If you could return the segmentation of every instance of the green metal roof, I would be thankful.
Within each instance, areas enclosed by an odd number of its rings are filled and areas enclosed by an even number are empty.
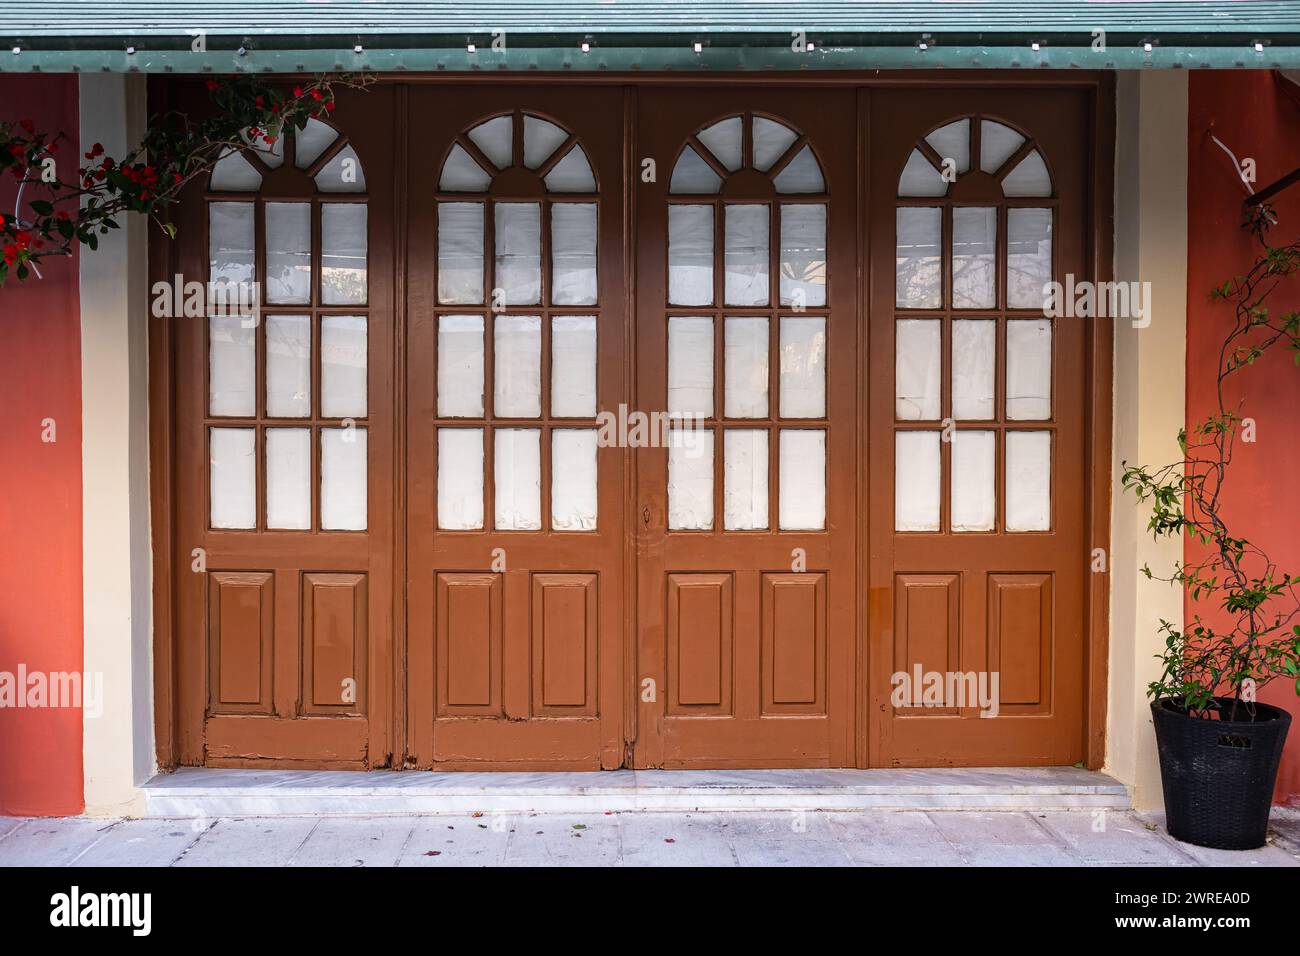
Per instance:
[[[301,72],[362,69],[376,71],[567,70],[852,70],[948,67],[1092,68],[1300,68],[1300,0],[782,0],[393,0],[0,0],[0,71]],[[504,50],[493,47],[493,35],[503,30]],[[192,49],[200,31],[204,48]]]

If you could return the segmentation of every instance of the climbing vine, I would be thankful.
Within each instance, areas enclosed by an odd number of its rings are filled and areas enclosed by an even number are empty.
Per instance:
[[[80,159],[66,156],[70,141],[65,133],[40,131],[31,119],[0,123],[0,175],[11,175],[19,184],[13,213],[0,212],[0,287],[12,276],[21,281],[40,274],[39,263],[46,258],[69,255],[78,243],[96,249],[100,237],[120,227],[124,213],[144,214],[170,235],[176,233],[167,213],[189,181],[204,174],[231,149],[270,152],[289,129],[302,130],[309,119],[326,117],[336,109],[335,89],[341,87],[364,88],[374,81],[369,75],[318,76],[286,89],[254,77],[206,80],[213,110],[197,122],[182,112],[171,111],[152,118],[140,144],[125,155],[114,159],[99,142],[89,146]],[[63,173],[70,161],[78,164],[75,179]]]

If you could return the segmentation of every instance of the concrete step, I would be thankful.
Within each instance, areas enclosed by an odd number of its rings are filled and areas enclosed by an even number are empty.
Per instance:
[[[239,770],[182,768],[173,773],[157,775],[144,786],[145,816],[167,818],[186,817],[472,813],[477,812],[706,811],[915,809],[932,810],[1060,810],[1132,807],[1125,786],[1106,774],[1076,768],[747,770],[723,771],[493,772]]]

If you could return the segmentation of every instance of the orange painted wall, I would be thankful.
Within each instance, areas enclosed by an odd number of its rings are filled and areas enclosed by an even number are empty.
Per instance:
[[[10,280],[0,291],[0,671],[16,674],[21,663],[31,672],[80,672],[83,668],[80,342],[77,258],[43,264],[44,279]],[[66,815],[83,811],[82,709],[0,708],[0,815]],[[71,167],[72,179],[79,164],[77,78],[73,76],[0,76],[0,120],[31,119],[45,130],[62,130],[72,136],[55,157]],[[13,214],[15,182],[6,175],[0,185],[0,209]],[[42,420],[54,419],[56,442],[42,442]]]
[[[1232,318],[1230,305],[1209,302],[1208,289],[1246,270],[1260,247],[1240,227],[1244,191],[1229,159],[1207,134],[1209,127],[1240,159],[1253,158],[1257,165],[1257,190],[1300,166],[1300,105],[1288,98],[1269,71],[1192,71],[1189,92],[1189,206],[1187,412],[1188,428],[1215,413],[1214,386],[1223,332]],[[1230,401],[1243,400],[1241,415],[1257,420],[1257,442],[1238,446],[1226,486],[1227,520],[1234,533],[1260,545],[1282,570],[1300,573],[1300,370],[1283,348],[1236,375],[1226,393]],[[1300,804],[1300,722],[1298,718],[1291,728],[1275,796],[1278,803]],[[1296,184],[1276,198],[1279,221],[1270,239],[1276,246],[1300,238],[1300,184]],[[1291,682],[1277,680],[1260,694],[1263,701],[1284,707],[1300,719],[1300,705]],[[1274,297],[1275,311],[1300,309],[1300,282],[1292,282]],[[1187,605],[1205,612],[1206,604]]]

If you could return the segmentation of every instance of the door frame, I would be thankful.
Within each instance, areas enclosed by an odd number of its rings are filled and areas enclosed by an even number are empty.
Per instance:
[[[942,71],[888,71],[865,77],[859,72],[794,73],[610,73],[597,76],[562,73],[529,74],[527,82],[613,86],[623,89],[623,125],[625,165],[623,186],[626,323],[629,343],[626,388],[635,395],[637,364],[635,354],[637,160],[636,125],[638,89],[659,86],[710,86],[852,87],[858,89],[858,323],[864,330],[871,292],[865,236],[871,119],[868,90],[883,87],[1010,87],[1083,89],[1089,93],[1091,137],[1086,205],[1088,273],[1098,282],[1112,278],[1114,242],[1115,75],[1104,71],[1034,73],[984,70]],[[182,747],[178,660],[177,580],[189,567],[187,547],[177,540],[176,395],[175,339],[167,320],[148,320],[148,431],[152,574],[154,730],[159,769],[171,770],[180,764]],[[392,489],[392,581],[406,581],[406,491],[404,478],[406,385],[405,377],[408,298],[406,232],[408,185],[406,124],[398,121],[391,130],[395,183],[392,248],[394,253],[393,347],[390,402],[394,412],[394,483]],[[1110,551],[1113,352],[1113,329],[1109,323],[1093,321],[1089,332],[1085,526],[1091,547]],[[1105,757],[1109,634],[1109,571],[1091,575],[1086,587],[1084,723],[1086,766],[1100,769]],[[406,612],[404,587],[392,587],[391,688],[385,713],[370,716],[386,725],[392,765],[402,765],[406,747]],[[857,604],[855,765],[867,767],[870,632],[893,625],[880,617],[884,607],[861,588]],[[867,444],[865,434],[867,335],[859,335],[858,414],[857,562],[860,572],[869,568],[866,495]],[[407,88],[429,84],[464,86],[521,82],[519,73],[503,71],[456,75],[381,75],[378,83],[395,86],[396,116],[407,114]],[[637,738],[637,674],[634,614],[625,614],[624,695],[625,754]],[[171,280],[177,248],[157,230],[149,230],[147,283]],[[149,76],[148,113],[153,116],[168,109],[174,85],[196,82],[196,76]],[[635,595],[637,564],[634,548],[625,557],[624,595],[630,600]],[[626,481],[626,530],[633,535],[638,514],[633,481]],[[623,473],[632,477],[632,457],[626,455]],[[286,73],[274,79],[290,84],[296,77]]]

